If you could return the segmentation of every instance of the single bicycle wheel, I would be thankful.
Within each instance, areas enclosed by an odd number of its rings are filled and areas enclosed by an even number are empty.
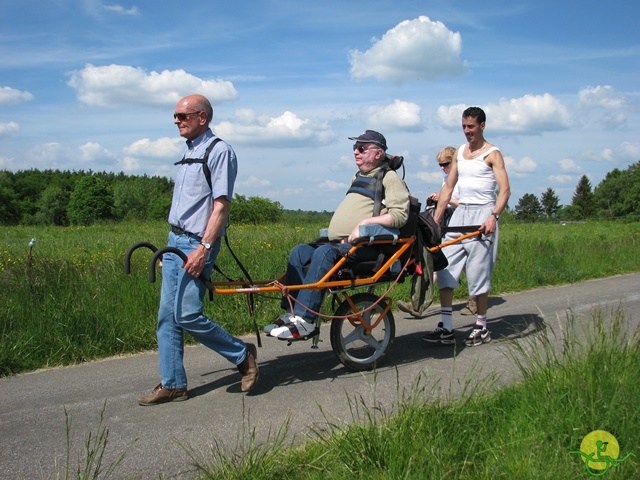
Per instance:
[[[383,315],[388,303],[381,299],[372,309],[360,315],[366,324],[375,326],[370,332],[362,325],[358,316],[354,315],[350,304],[346,300],[339,305],[334,316],[343,317],[353,315],[348,318],[340,318],[332,320],[330,334],[332,349],[344,366],[355,371],[361,371],[370,370],[379,364],[386,356],[390,350],[395,336],[395,325],[394,318],[390,310]],[[359,293],[352,296],[351,299],[358,312],[368,309],[381,298],[371,293]]]

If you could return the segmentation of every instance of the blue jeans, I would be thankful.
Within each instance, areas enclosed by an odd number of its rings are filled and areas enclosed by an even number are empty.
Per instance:
[[[350,243],[328,243],[320,245],[301,244],[294,247],[290,253],[284,283],[290,285],[312,284],[318,281],[333,267],[340,257],[347,253],[352,246]],[[294,302],[293,314],[312,322],[316,321],[317,315],[305,309],[302,305],[315,312],[320,312],[324,295],[324,290],[315,290],[303,289],[301,290],[293,290],[289,293],[301,303]],[[377,258],[377,249],[372,247],[360,247],[354,256],[359,261],[369,261]],[[290,309],[288,300],[283,297],[281,304],[282,308],[288,311]]]
[[[162,283],[160,304],[158,313],[157,336],[160,374],[163,386],[170,389],[187,387],[187,378],[183,363],[184,347],[184,331],[188,332],[199,342],[218,353],[231,362],[239,366],[244,360],[247,353],[246,344],[241,340],[234,337],[216,323],[203,314],[203,300],[207,290],[203,282],[187,273],[182,267],[184,262],[177,254],[167,253],[162,257]],[[170,231],[168,246],[177,248],[187,255],[198,247],[201,238],[191,235],[177,235]],[[215,260],[220,249],[219,237],[212,247],[202,275],[206,277],[210,276]]]

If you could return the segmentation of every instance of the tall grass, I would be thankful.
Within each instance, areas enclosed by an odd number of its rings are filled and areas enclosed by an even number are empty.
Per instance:
[[[168,228],[164,222],[144,224],[121,224],[86,227],[6,227],[0,230],[0,376],[44,367],[69,364],[114,355],[127,354],[155,348],[155,323],[159,294],[159,284],[148,284],[149,250],[143,249],[133,253],[131,275],[124,275],[123,258],[130,246],[141,241],[148,241],[159,247],[166,246]],[[587,223],[562,225],[556,224],[504,225],[501,232],[498,261],[493,279],[492,295],[547,285],[575,282],[597,277],[640,270],[640,223]],[[289,251],[296,244],[314,239],[324,223],[297,226],[286,224],[266,226],[232,226],[229,231],[230,244],[254,279],[275,279],[284,272]],[[253,330],[245,295],[221,295],[205,305],[206,313],[234,334],[244,334]],[[255,314],[259,325],[267,324],[280,312],[278,298],[257,296]],[[243,275],[224,245],[218,263],[224,272],[233,279]],[[391,296],[395,300],[409,298],[409,281],[394,288]],[[32,236],[38,240],[31,252],[28,244]],[[467,296],[463,285],[457,292],[459,299]]]
[[[73,441],[72,421],[66,409],[64,409],[66,425],[66,456],[64,465],[56,464],[56,479],[61,480],[93,480],[114,478],[116,470],[127,454],[127,450],[119,454],[115,460],[110,462],[105,461],[105,455],[108,446],[109,428],[104,422],[104,415],[106,408],[106,399],[100,414],[100,419],[95,433],[90,432],[85,435],[82,453],[77,454],[77,458],[71,459],[74,452]]]
[[[636,432],[640,416],[637,404],[640,379],[637,374],[640,365],[639,330],[631,331],[619,310],[609,316],[596,310],[585,334],[570,321],[559,343],[554,336],[562,332],[549,332],[515,341],[508,355],[518,364],[523,381],[486,395],[492,384],[475,384],[469,379],[467,392],[457,400],[435,401],[429,400],[429,385],[415,386],[410,395],[403,395],[396,412],[385,412],[382,407],[367,407],[356,399],[352,403],[353,424],[347,428],[331,427],[318,432],[315,440],[299,446],[278,445],[268,453],[264,446],[257,447],[262,452],[259,463],[251,461],[252,456],[216,454],[207,468],[200,463],[201,478],[212,479],[424,479],[529,479],[588,478],[582,458],[570,452],[578,450],[584,436],[595,430],[605,430],[614,435],[620,444],[620,459],[628,452],[640,453],[640,441]],[[640,478],[640,463],[631,455],[627,460],[609,471],[608,478]]]

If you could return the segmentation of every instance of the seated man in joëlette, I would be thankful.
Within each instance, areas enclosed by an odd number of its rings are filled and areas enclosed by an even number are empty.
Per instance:
[[[358,137],[348,137],[356,142],[353,146],[355,161],[358,170],[345,197],[332,216],[328,230],[329,243],[321,244],[301,244],[293,248],[290,254],[284,284],[289,285],[315,284],[333,267],[338,259],[349,251],[352,242],[359,237],[359,229],[361,225],[375,224],[397,229],[403,227],[408,220],[410,202],[408,188],[399,175],[385,164],[388,160],[386,153],[387,145],[385,137],[376,131],[367,130]],[[264,331],[271,336],[281,339],[307,339],[319,333],[315,323],[323,301],[323,290],[302,289],[290,292],[297,300],[290,311],[290,304],[287,298],[283,297],[281,305],[287,312],[283,314],[273,323],[265,327]],[[376,260],[378,250],[374,247],[363,247],[356,250],[355,259],[363,261]],[[380,181],[384,192],[381,204],[376,209],[375,192]]]

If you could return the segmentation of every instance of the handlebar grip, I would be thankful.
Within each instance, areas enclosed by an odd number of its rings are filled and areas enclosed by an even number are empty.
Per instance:
[[[148,242],[139,242],[132,246],[128,251],[125,256],[125,274],[130,274],[130,265],[131,257],[134,251],[139,248],[143,247],[148,248],[154,252],[158,250],[156,246]]]
[[[157,250],[152,257],[149,264],[149,282],[154,283],[156,279],[156,275],[155,266],[157,262],[163,254],[168,253],[173,253],[177,255],[185,262],[187,261],[187,256],[183,252],[176,248],[172,247],[164,247],[164,248]]]

